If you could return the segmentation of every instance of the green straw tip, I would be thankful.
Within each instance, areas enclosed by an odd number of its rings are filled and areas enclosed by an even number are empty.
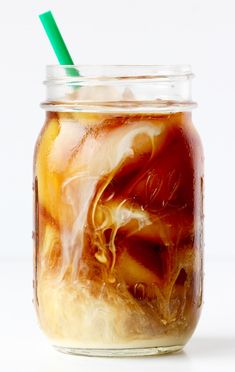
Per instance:
[[[48,11],[47,11],[39,15],[39,17],[41,20],[45,17],[50,16],[52,16],[52,12],[50,10]]]
[[[58,59],[60,64],[65,65],[72,65],[74,64],[66,45],[52,13],[51,11],[46,11],[48,12],[42,13],[39,17],[41,22],[47,35],[50,42]]]
[[[72,58],[68,50],[60,31],[57,24],[51,11],[47,11],[47,12],[40,14],[39,17],[42,24],[49,40],[54,51],[60,64],[63,65],[74,65]],[[69,73],[69,75],[74,76],[79,76],[79,71],[75,69],[72,69]]]

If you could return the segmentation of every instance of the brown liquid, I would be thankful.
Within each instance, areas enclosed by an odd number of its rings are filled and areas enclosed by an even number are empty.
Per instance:
[[[64,346],[129,347],[133,344],[142,347],[150,344],[157,346],[161,345],[184,344],[194,329],[200,312],[202,292],[202,166],[201,145],[188,113],[140,115],[127,115],[50,113],[37,145],[35,160],[35,175],[37,179],[38,201],[36,227],[37,292],[39,317],[42,326],[49,336]]]

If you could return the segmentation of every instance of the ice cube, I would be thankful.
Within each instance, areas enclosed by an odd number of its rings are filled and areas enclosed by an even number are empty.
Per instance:
[[[115,101],[121,101],[122,99],[122,89],[117,87],[114,87],[106,85],[102,85],[98,86],[84,86],[79,88],[76,95],[77,100],[82,101],[104,102]]]
[[[86,130],[86,128],[77,122],[73,120],[65,119],[60,119],[60,131],[53,144],[50,154],[50,163],[53,170],[57,172],[61,172],[65,170],[68,162],[72,154],[74,149],[79,146],[82,140]]]
[[[122,100],[125,101],[134,101],[135,99],[135,97],[131,89],[127,87],[126,87],[123,92],[122,96]]]

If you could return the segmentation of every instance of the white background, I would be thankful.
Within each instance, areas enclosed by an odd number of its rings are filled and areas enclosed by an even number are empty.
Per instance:
[[[55,1],[33,0],[9,1],[0,2],[0,93],[1,97],[0,130],[0,271],[0,292],[6,295],[0,299],[0,307],[3,312],[1,328],[2,353],[0,358],[4,363],[1,371],[59,371],[92,370],[92,362],[81,362],[76,370],[76,362],[58,356],[44,350],[45,341],[38,332],[29,299],[31,295],[31,278],[30,263],[26,269],[23,263],[32,258],[31,232],[32,228],[32,162],[34,143],[44,120],[44,114],[38,105],[44,98],[44,89],[42,85],[46,64],[58,63],[36,15],[42,12],[52,9],[76,64],[161,64],[190,63],[197,78],[193,82],[193,97],[200,105],[194,112],[194,121],[203,141],[205,156],[205,179],[206,187],[205,208],[206,288],[204,313],[190,348],[194,351],[170,360],[169,365],[161,359],[162,371],[177,367],[181,371],[201,371],[222,370],[226,363],[232,363],[232,347],[235,343],[235,328],[233,316],[235,306],[233,297],[235,252],[234,234],[235,230],[235,121],[234,117],[235,55],[235,0],[94,0],[59,0]],[[17,349],[16,358],[18,368],[11,366],[10,348]],[[97,370],[107,370],[113,368],[110,362],[97,362]],[[118,369],[124,368],[126,362],[117,362]],[[140,361],[141,371],[145,366],[145,362]],[[229,372],[231,364],[227,364],[225,370]],[[27,359],[27,348],[32,357]],[[9,260],[14,260],[16,264],[9,264]],[[222,356],[221,361],[213,359]],[[158,362],[153,362],[154,369]],[[146,362],[150,367],[152,362]]]

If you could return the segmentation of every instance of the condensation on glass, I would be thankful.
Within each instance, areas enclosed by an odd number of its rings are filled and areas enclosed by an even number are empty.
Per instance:
[[[36,145],[34,167],[35,213],[35,275],[34,279],[35,303],[40,326],[58,350],[77,354],[96,355],[148,355],[180,350],[191,336],[198,321],[202,303],[203,199],[203,159],[201,143],[191,119],[191,110],[195,105],[191,99],[191,74],[190,66],[48,66],[47,71],[47,100],[42,106],[46,111],[46,120]],[[72,68],[79,69],[81,77],[70,76]]]

